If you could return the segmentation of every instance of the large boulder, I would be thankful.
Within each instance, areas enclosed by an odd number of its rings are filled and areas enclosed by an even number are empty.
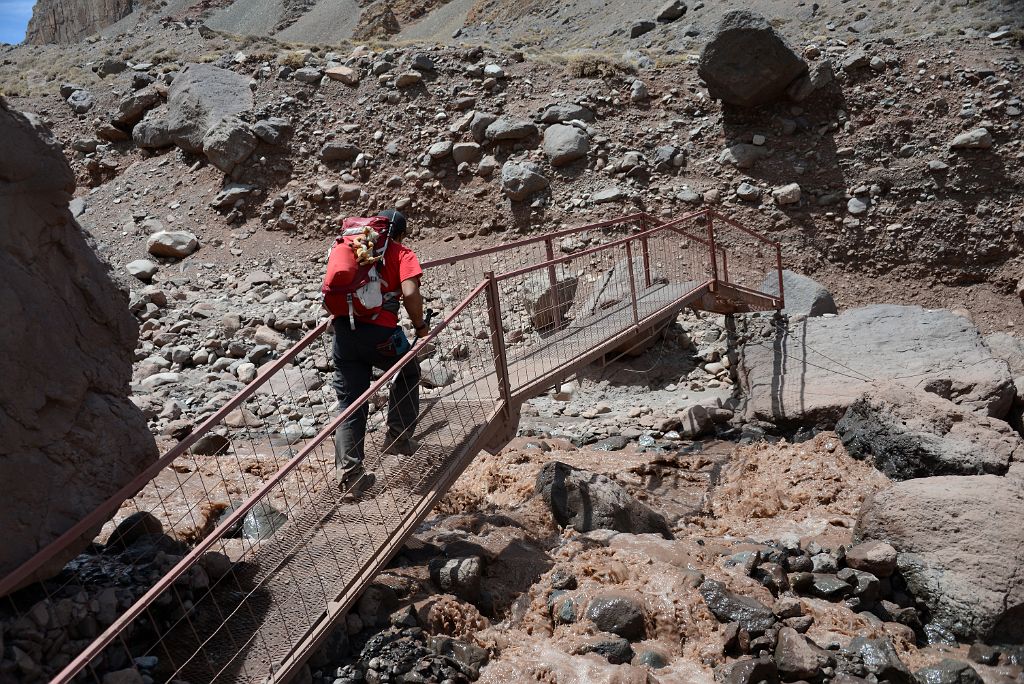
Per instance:
[[[606,529],[632,533],[657,533],[670,538],[671,533],[664,517],[636,499],[622,487],[606,476],[578,469],[562,462],[551,461],[542,468],[536,479],[535,490],[549,506],[555,520],[560,526],[573,528],[580,532],[587,532],[599,529]]]
[[[507,162],[502,166],[502,188],[505,194],[513,201],[524,201],[534,194],[549,187],[549,182],[538,165],[532,162],[525,162],[521,163]]]
[[[552,331],[562,326],[574,300],[578,285],[578,278],[564,268],[558,268],[551,271],[546,270],[533,273],[524,280],[524,304],[534,329],[544,332]]]
[[[702,50],[697,72],[707,85],[711,96],[728,104],[746,107],[754,107],[766,104],[783,96],[790,85],[808,71],[807,64],[774,29],[764,16],[746,10],[734,10],[723,16],[712,38]]]
[[[892,479],[901,480],[938,475],[1005,474],[1011,461],[1024,458],[1024,441],[1006,422],[982,415],[923,390],[913,390],[900,385],[885,383],[872,386],[853,403],[835,427],[850,454],[857,458],[872,460],[877,468]]]
[[[166,133],[183,150],[196,154],[203,152],[203,142],[208,132],[224,118],[236,116],[253,109],[254,99],[248,78],[232,71],[207,64],[189,64],[178,74],[169,88],[167,114],[161,125]],[[150,125],[157,125],[155,121],[150,121]]]
[[[1024,340],[1010,333],[996,332],[985,336],[984,341],[995,357],[1004,360],[1007,364],[1011,373],[1015,378],[1024,374]]]
[[[544,151],[553,167],[565,166],[579,159],[586,157],[590,147],[590,139],[586,132],[572,125],[556,124],[550,126],[545,130],[543,144]]]
[[[1007,477],[983,475],[962,477],[952,476],[923,478],[901,482],[870,496],[863,505],[855,531],[856,539],[886,541],[898,551],[897,566],[915,599],[927,606],[932,621],[948,628],[955,635],[964,640],[981,639],[991,643],[1024,643],[1024,513],[1024,481]]]
[[[839,316],[809,318],[791,326],[768,328],[766,336],[744,347],[739,372],[748,399],[746,409],[749,416],[783,425],[814,425],[831,429],[851,404],[861,396],[869,382],[881,380],[930,391],[981,414],[1001,418],[1008,413],[1015,390],[1005,363],[992,355],[975,326],[965,318],[946,310],[927,310],[915,306],[875,305],[843,312]]]
[[[229,116],[223,118],[214,125],[203,138],[203,152],[211,163],[226,174],[231,174],[237,166],[247,159],[257,147],[257,138],[248,126],[236,117]]]
[[[783,290],[785,305],[784,312],[790,315],[801,315],[811,317],[839,313],[832,295],[827,289],[816,281],[808,277],[789,270],[783,270]],[[777,273],[773,273],[767,276],[762,286],[761,291],[774,295],[778,295],[780,291]]]
[[[0,577],[8,574],[110,497],[156,458],[157,450],[143,414],[128,398],[138,328],[128,309],[127,297],[111,280],[108,267],[98,259],[67,207],[76,183],[59,144],[38,120],[13,111],[0,98],[0,269],[4,283],[0,290],[0,349],[0,476],[5,491],[0,504],[0,527],[5,535],[0,551]],[[92,530],[41,570],[39,577],[52,575],[89,543],[99,529]]]

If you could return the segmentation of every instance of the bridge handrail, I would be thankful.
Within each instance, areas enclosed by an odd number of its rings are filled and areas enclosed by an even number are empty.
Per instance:
[[[278,484],[336,431],[340,425],[351,417],[384,388],[408,364],[478,297],[485,291],[488,281],[482,281],[425,337],[417,340],[415,345],[348,407],[321,429],[317,435],[275,473],[251,496],[239,505],[225,518],[186,555],[160,578],[144,595],[137,600],[51,681],[61,683],[69,682],[109,645],[127,625],[137,618],[180,578],[199,561],[200,557],[224,537]],[[324,333],[330,321],[316,328],[317,335]]]

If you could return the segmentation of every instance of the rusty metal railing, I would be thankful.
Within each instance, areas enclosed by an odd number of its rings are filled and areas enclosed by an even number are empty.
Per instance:
[[[108,520],[96,542],[110,549],[113,529],[132,515],[152,517],[181,553],[164,553],[159,575],[100,627],[102,632],[71,657],[52,659],[45,674],[54,682],[97,681],[116,666],[141,667],[133,657],[149,655],[147,675],[156,681],[225,682],[283,681],[319,646],[366,585],[400,547],[482,447],[497,449],[514,433],[518,404],[599,356],[613,351],[687,305],[702,306],[720,290],[748,301],[748,308],[781,308],[783,298],[767,294],[764,279],[778,277],[781,292],[781,251],[777,244],[710,210],[701,210],[668,222],[637,214],[425,263],[427,279],[468,294],[444,300],[445,318],[344,411],[334,411],[330,385],[331,323],[325,320],[263,370],[262,374],[122,490],[0,582],[0,596],[13,592],[80,537]],[[366,465],[378,478],[367,496],[351,500],[335,481],[333,431],[360,411],[367,414]],[[388,395],[414,392],[403,380],[415,365],[423,377],[416,432],[421,448],[408,457],[387,454]],[[39,603],[56,604],[88,583],[72,571],[39,586],[45,598],[29,606],[15,593],[0,615],[26,616]]]

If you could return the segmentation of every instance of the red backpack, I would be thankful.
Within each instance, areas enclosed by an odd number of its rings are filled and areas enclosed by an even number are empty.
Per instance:
[[[363,320],[374,320],[380,313],[384,304],[379,269],[390,241],[390,226],[388,217],[376,216],[371,218],[352,217],[344,219],[341,234],[337,237],[328,257],[327,272],[321,289],[324,296],[324,306],[334,316],[348,316],[351,328],[355,329],[356,318]]]

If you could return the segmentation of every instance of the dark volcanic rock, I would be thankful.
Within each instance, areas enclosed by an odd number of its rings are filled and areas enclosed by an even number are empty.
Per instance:
[[[757,684],[761,683],[770,684],[778,684],[779,678],[776,663],[770,658],[750,658],[736,661],[729,669],[725,678],[726,684]]]
[[[921,684],[984,684],[976,670],[967,663],[947,658],[935,664],[920,669],[914,672]]]
[[[855,637],[844,651],[860,659],[869,673],[874,675],[880,680],[887,680],[893,684],[916,684],[912,673],[900,659],[890,641],[886,638],[874,639],[867,639],[863,637]]]
[[[632,533],[658,533],[670,539],[671,533],[665,518],[631,496],[625,489],[605,476],[577,469],[564,463],[555,461],[545,464],[538,475],[535,487],[537,492],[547,502],[557,523],[564,527],[572,527],[581,533],[603,528]]]
[[[590,602],[586,610],[586,617],[595,623],[598,629],[634,641],[644,638],[645,626],[645,610],[634,595],[616,591],[605,591],[595,596]]]
[[[814,280],[808,277],[789,270],[783,270],[783,292],[785,304],[784,312],[790,315],[802,315],[810,317],[820,316],[824,314],[837,314],[838,310],[832,295],[826,288]],[[766,278],[762,286],[762,292],[778,295],[780,291],[778,277],[774,274]]]
[[[783,96],[790,84],[807,72],[807,64],[772,27],[763,16],[743,9],[727,12],[722,18],[714,35],[702,51],[698,67],[698,74],[706,83],[711,96],[729,104],[746,107],[754,107],[769,103]]]
[[[722,583],[712,580],[706,580],[699,589],[705,603],[718,620],[722,622],[736,622],[744,629],[753,634],[760,633],[772,627],[776,622],[776,618],[771,609],[755,599],[738,595],[727,590]]]
[[[156,459],[157,449],[142,412],[128,398],[138,331],[125,294],[112,282],[108,266],[99,260],[68,208],[76,181],[58,143],[38,119],[12,111],[0,98],[0,239],[0,313],[5,323],[0,329],[0,483],[18,483],[18,487],[6,487],[0,510],[4,541],[0,554],[0,576],[4,576],[88,514]],[[92,540],[97,527],[39,571],[41,576],[51,575]]]
[[[785,681],[809,680],[817,676],[823,667],[830,667],[835,665],[835,659],[829,652],[817,646],[807,637],[788,627],[783,627],[779,633],[774,655],[781,678]]]
[[[1006,422],[978,414],[931,393],[891,384],[873,386],[851,405],[835,428],[850,454],[857,458],[871,460],[878,469],[893,479],[900,480],[937,475],[1005,474],[1012,460],[1019,460],[1024,454],[1024,441]]]

